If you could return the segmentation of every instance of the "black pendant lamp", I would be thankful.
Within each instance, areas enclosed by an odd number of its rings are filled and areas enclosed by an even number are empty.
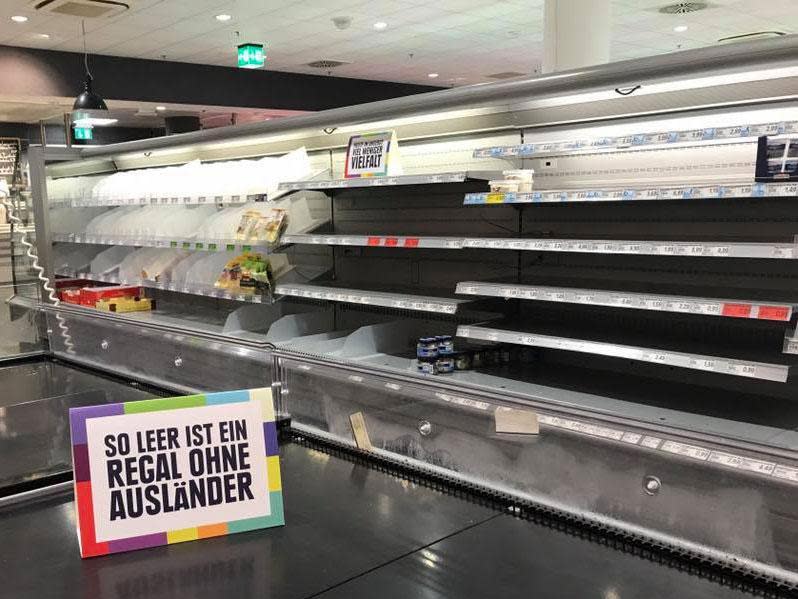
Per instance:
[[[84,90],[76,99],[73,105],[73,110],[102,110],[107,111],[108,109],[106,104],[102,97],[93,91],[92,86],[93,77],[87,72],[84,84]]]
[[[84,90],[76,99],[73,105],[73,110],[108,110],[107,106],[103,98],[93,91],[92,86],[93,78],[90,72],[88,64],[88,56],[86,48],[86,42],[85,21],[81,21],[84,50],[84,59],[85,75]]]

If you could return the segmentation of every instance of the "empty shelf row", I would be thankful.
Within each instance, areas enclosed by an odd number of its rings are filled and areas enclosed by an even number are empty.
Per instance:
[[[466,281],[457,284],[456,293],[463,295],[483,296],[602,306],[670,312],[777,321],[789,321],[793,313],[793,305],[776,302],[757,302],[629,292],[592,289]]]
[[[457,336],[465,338],[538,347],[606,356],[724,374],[778,382],[786,382],[790,366],[737,359],[634,346],[528,332],[523,332],[469,325],[457,327]]]

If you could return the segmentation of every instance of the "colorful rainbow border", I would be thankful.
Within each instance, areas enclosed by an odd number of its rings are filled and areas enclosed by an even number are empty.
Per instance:
[[[219,536],[284,525],[283,502],[275,416],[270,388],[257,389],[204,394],[75,408],[69,410],[71,428],[75,494],[78,529],[82,558],[91,557]],[[103,542],[96,542],[86,430],[86,421],[91,418],[198,407],[258,400],[262,405],[263,422],[271,512],[270,516],[233,521]]]
[[[349,140],[345,162],[344,178],[348,179],[378,177],[386,176],[388,172],[388,164],[390,156],[391,147],[394,131],[382,131],[384,132],[371,133],[353,136]],[[386,147],[385,160],[382,171],[376,173],[358,174],[350,174],[349,163],[348,159],[351,151],[352,146],[355,142],[372,138],[388,136],[391,136]]]

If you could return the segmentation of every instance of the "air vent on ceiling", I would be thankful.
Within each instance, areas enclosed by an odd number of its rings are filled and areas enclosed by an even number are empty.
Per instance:
[[[719,38],[717,43],[729,43],[767,39],[777,37],[784,36],[785,32],[781,31],[777,31],[765,31],[753,32]]]
[[[704,2],[678,2],[671,4],[659,7],[658,12],[665,14],[686,14],[702,10],[708,8],[708,3]]]
[[[78,17],[83,18],[94,18],[115,16],[130,9],[130,7],[127,3],[117,0],[36,0],[33,3],[33,8],[38,11]]]
[[[350,62],[333,60],[323,59],[322,60],[318,60],[307,63],[305,66],[322,69],[330,69],[338,67],[343,65],[350,64]]]
[[[505,71],[507,72],[502,72],[491,74],[486,76],[487,78],[496,79],[508,79],[518,77],[525,75],[525,73],[518,72],[512,71]]]

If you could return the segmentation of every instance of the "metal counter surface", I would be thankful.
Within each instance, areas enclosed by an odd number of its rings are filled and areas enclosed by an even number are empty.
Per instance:
[[[301,445],[286,442],[281,449],[287,526],[88,560],[79,559],[71,493],[0,510],[0,537],[6,540],[0,552],[3,575],[2,596],[13,597],[105,599],[255,598],[360,597],[595,597],[601,599],[637,597],[721,597],[734,599],[746,595],[697,577],[536,524],[514,518],[494,510]]]
[[[113,402],[139,400],[161,395],[157,390],[134,387],[122,380],[103,376],[64,364],[45,360],[12,363],[0,367],[0,488],[24,483],[43,476],[70,472],[71,468],[71,443],[67,416],[69,408]]]

